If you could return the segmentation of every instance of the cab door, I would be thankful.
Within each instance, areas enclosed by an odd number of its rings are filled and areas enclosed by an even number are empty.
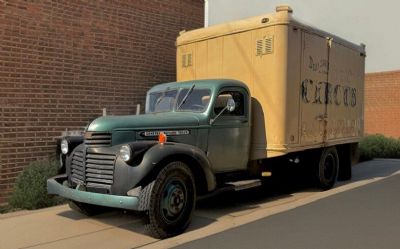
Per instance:
[[[208,141],[208,149],[207,154],[210,161],[215,172],[226,172],[246,169],[249,157],[250,141],[249,103],[247,91],[244,88],[236,87],[224,88],[220,90],[214,101],[211,113],[211,118],[215,120],[210,126]],[[230,113],[227,109],[218,117],[217,116],[219,112],[225,108],[228,98],[232,98],[235,102],[235,110]]]

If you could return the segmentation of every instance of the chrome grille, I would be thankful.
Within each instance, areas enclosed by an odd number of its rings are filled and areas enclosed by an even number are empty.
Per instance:
[[[111,133],[105,132],[86,132],[85,135],[85,145],[88,147],[106,147],[111,145]]]
[[[103,154],[87,152],[86,157],[86,187],[105,188],[110,188],[113,182],[114,166],[115,161],[116,157],[115,155]]]
[[[72,181],[79,184],[84,184],[85,175],[84,172],[84,158],[83,151],[75,151],[72,158],[71,165],[71,181]]]

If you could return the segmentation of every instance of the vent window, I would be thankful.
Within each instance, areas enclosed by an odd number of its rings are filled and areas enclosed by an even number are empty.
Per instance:
[[[186,53],[188,54],[183,54],[182,57],[182,67],[191,67],[192,65],[192,53]]]
[[[273,52],[273,37],[265,37],[262,39],[257,40],[256,45],[256,55],[259,56],[265,55],[268,54],[272,54]]]

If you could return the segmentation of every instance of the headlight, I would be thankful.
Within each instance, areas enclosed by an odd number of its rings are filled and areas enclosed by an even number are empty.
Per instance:
[[[60,147],[61,145],[61,151],[63,154],[67,154],[69,149],[68,146],[68,141],[66,139],[62,139],[61,143]]]
[[[130,146],[126,145],[122,145],[124,146],[121,146],[120,151],[120,155],[123,161],[128,162],[131,158],[132,151],[131,150]]]

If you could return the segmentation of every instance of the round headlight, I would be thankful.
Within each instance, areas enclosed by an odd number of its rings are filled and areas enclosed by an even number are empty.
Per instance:
[[[120,151],[120,155],[123,161],[127,162],[128,161],[131,159],[131,148],[129,146],[125,145],[123,145],[122,147],[121,145]]]
[[[68,141],[66,139],[62,139],[61,143],[60,147],[61,145],[61,151],[63,154],[67,154],[69,149],[68,146]]]

